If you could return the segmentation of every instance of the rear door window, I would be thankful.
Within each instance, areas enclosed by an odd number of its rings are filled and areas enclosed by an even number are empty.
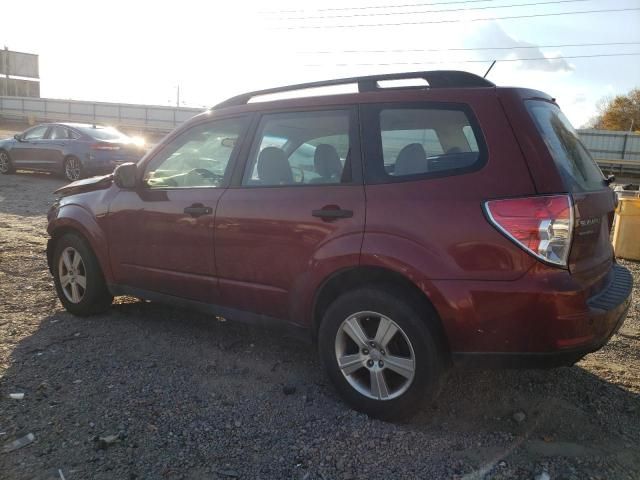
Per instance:
[[[70,139],[77,140],[81,138],[81,135],[77,132],[72,130],[68,130],[69,136]]]
[[[278,113],[266,114],[262,117],[245,172],[242,184],[246,186],[285,186],[350,183],[352,180],[351,167],[348,161],[352,153],[352,142],[354,123],[352,110],[323,110],[323,111]]]
[[[59,126],[52,126],[49,132],[48,138],[52,140],[68,139],[69,138],[68,131],[65,127]]]
[[[604,188],[604,176],[586,148],[582,143],[575,130],[559,108],[551,103],[538,100],[530,100],[526,102],[529,111],[564,181],[567,188],[574,192],[599,190]]]
[[[364,106],[364,112],[369,150],[367,155],[366,172],[369,181],[375,183],[399,181],[450,175],[467,172],[480,167],[486,158],[486,154],[480,132],[470,111],[464,106],[434,104]]]

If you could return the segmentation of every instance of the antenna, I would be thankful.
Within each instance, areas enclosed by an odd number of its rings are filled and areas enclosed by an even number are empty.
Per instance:
[[[484,75],[483,78],[486,78],[489,73],[492,69],[495,64],[496,64],[496,60],[494,60],[491,64],[490,66]]]

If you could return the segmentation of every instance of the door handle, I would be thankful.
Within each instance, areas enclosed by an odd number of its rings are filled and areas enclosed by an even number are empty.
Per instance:
[[[184,213],[189,215],[193,217],[197,217],[202,215],[211,214],[213,210],[211,207],[207,207],[201,204],[194,204],[190,206],[185,208],[184,209]]]
[[[322,209],[312,211],[312,216],[320,218],[324,220],[329,221],[341,218],[349,218],[353,217],[353,211],[351,210],[340,209],[339,207],[335,207],[325,207]]]

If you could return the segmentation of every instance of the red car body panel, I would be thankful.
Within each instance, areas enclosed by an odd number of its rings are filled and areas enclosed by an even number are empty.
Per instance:
[[[278,318],[286,318],[308,326],[308,315],[304,315],[303,306],[309,305],[316,287],[325,271],[327,276],[340,268],[358,265],[365,220],[365,196],[363,185],[328,186],[318,186],[250,188],[231,188],[226,191],[218,207],[215,230],[216,244],[216,262],[220,285],[222,304],[252,312],[258,312]],[[334,207],[351,210],[354,216],[336,221],[328,221],[312,216],[312,210]]]
[[[216,276],[213,245],[214,215],[205,215],[196,218],[184,213],[184,208],[200,203],[214,210],[224,190],[212,189],[186,189],[181,190],[153,190],[119,193],[111,203],[108,224],[110,243],[110,257],[115,283],[141,288],[204,302],[217,302],[219,298]]]

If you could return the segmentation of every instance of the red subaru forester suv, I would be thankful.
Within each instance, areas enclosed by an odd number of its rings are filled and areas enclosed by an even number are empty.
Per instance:
[[[607,182],[552,97],[535,90],[501,87],[467,72],[435,71],[342,79],[253,92],[231,98],[182,125],[136,164],[120,165],[112,175],[75,182],[57,191],[61,196],[49,212],[47,257],[61,303],[74,315],[88,315],[106,310],[117,294],[192,307],[217,316],[306,332],[316,341],[322,363],[338,391],[354,407],[376,417],[390,419],[409,416],[436,390],[448,366],[457,363],[541,366],[569,365],[604,345],[626,317],[633,282],[629,271],[616,263],[609,238],[616,200]],[[300,98],[300,90],[355,85],[354,92]]]

